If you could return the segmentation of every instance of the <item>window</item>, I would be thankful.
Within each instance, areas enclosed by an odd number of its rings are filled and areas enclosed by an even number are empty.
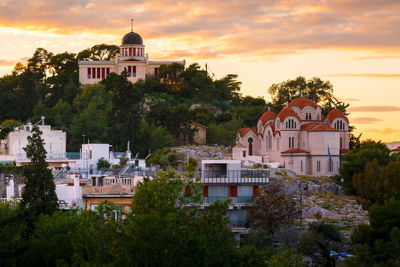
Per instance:
[[[158,69],[160,68],[156,68],[154,69],[154,73],[157,77],[158,75]]]
[[[301,161],[301,172],[303,172],[303,161]]]
[[[101,68],[102,77],[101,75],[102,79],[106,78],[105,77],[105,68]]]
[[[333,172],[333,161],[332,160],[328,160],[328,172]]]
[[[293,149],[294,147],[294,137],[289,137],[289,149]]]
[[[270,131],[268,131],[268,133],[266,141],[266,149],[268,150],[272,149],[272,137]]]
[[[131,66],[128,66],[128,71],[127,69],[128,75],[129,78],[131,75]]]
[[[246,151],[243,151],[243,157],[246,157]]]
[[[340,137],[340,149],[344,148],[343,147],[343,139],[344,138]]]
[[[107,76],[110,72],[110,68],[106,68],[106,78]]]
[[[96,77],[96,68],[92,68],[92,71],[93,79],[97,78]]]
[[[136,77],[136,66],[132,66],[132,76],[135,77]]]
[[[289,129],[293,129],[297,128],[297,123],[294,119],[290,119],[286,121],[286,128]]]
[[[97,78],[100,79],[100,68],[97,68]]]
[[[87,72],[88,79],[91,79],[91,68],[89,68],[88,67]]]
[[[321,170],[321,163],[318,159],[317,164],[317,172],[320,172]]]
[[[130,47],[129,50],[129,56],[132,56],[132,47]]]

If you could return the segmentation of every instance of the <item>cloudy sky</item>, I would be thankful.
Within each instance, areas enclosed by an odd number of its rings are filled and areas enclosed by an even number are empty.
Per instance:
[[[267,89],[271,84],[294,78],[300,75],[310,78],[317,76],[332,82],[337,98],[351,103],[350,120],[357,128],[356,133],[363,132],[363,137],[391,141],[400,141],[400,0],[280,0],[233,0],[229,1],[193,0],[182,1],[158,0],[141,1],[121,0],[106,1],[102,0],[0,0],[0,75],[9,73],[16,62],[27,60],[38,46],[56,53],[65,51],[76,52],[99,43],[119,44],[122,36],[130,30],[130,19],[135,18],[134,30],[141,34],[151,59],[185,59],[189,63],[197,62],[203,66],[206,62],[217,78],[230,73],[238,74],[243,84],[242,91],[244,95],[261,96],[268,100]]]

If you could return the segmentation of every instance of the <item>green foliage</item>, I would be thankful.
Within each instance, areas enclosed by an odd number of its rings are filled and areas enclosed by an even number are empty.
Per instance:
[[[23,123],[13,120],[5,120],[1,123],[0,128],[0,141],[1,139],[5,139],[7,138],[9,133],[14,130],[14,128],[19,126]]]
[[[103,157],[101,157],[97,162],[97,169],[109,169],[111,167],[111,163],[108,161]]]
[[[274,183],[260,188],[258,195],[254,198],[254,204],[249,208],[247,216],[252,228],[259,228],[270,233],[271,235],[278,230],[284,227],[291,226],[299,216],[300,212],[295,202],[287,197],[282,190],[281,185]]]
[[[160,266],[226,265],[230,260],[230,255],[234,254],[233,239],[230,229],[226,224],[225,214],[227,210],[227,203],[218,202],[206,208],[201,212],[194,208],[190,208],[185,205],[189,203],[199,204],[201,187],[184,180],[172,172],[168,173],[161,173],[153,180],[147,180],[139,185],[133,199],[132,214],[127,220],[123,239],[119,240],[125,249],[119,259],[123,265],[132,266]],[[190,194],[183,194],[185,187],[189,188]]]
[[[126,157],[122,157],[120,158],[119,167],[122,168],[125,166],[126,166],[126,165],[129,160],[130,159]]]
[[[353,184],[360,201],[365,209],[376,203],[383,204],[392,199],[400,199],[400,162],[396,161],[391,161],[384,167],[380,166],[376,158],[371,162],[367,163],[363,173],[355,174],[353,180]]]
[[[242,120],[243,122],[242,126],[247,127],[254,127],[257,123],[258,120],[261,116],[267,109],[267,105],[264,99],[262,98],[254,98],[249,96],[245,96],[241,101],[241,105],[235,108],[234,112],[235,112],[236,116]]]
[[[145,120],[141,120],[140,123],[137,135],[137,143],[141,145],[136,147],[136,150],[142,157],[146,157],[149,153],[165,147],[169,147],[173,145],[173,141],[174,141],[172,136],[166,128],[162,126],[149,125]]]
[[[21,255],[21,251],[24,251],[25,247],[27,246],[26,241],[21,237],[25,231],[26,226],[21,223],[21,217],[22,213],[21,209],[17,206],[12,206],[8,203],[0,203],[0,266],[18,266],[19,261],[18,259]]]
[[[41,216],[36,226],[34,234],[31,239],[29,249],[23,256],[24,260],[31,265],[79,265],[92,266],[111,265],[117,252],[114,246],[115,240],[119,238],[118,223],[103,216],[99,216],[95,213],[90,211],[80,211],[78,214],[76,211],[64,212],[59,211],[50,216]]]
[[[289,248],[285,246],[281,246],[278,253],[274,255],[269,259],[268,260],[266,266],[281,267],[288,267],[286,266],[297,267],[308,266],[304,260],[303,259],[302,255],[293,249]]]
[[[366,140],[361,143],[359,148],[355,148],[344,155],[343,159],[343,163],[339,171],[344,179],[344,184],[346,192],[354,194],[355,192],[353,185],[353,177],[355,174],[359,174],[363,172],[365,167],[368,162],[372,161],[376,158],[380,166],[385,166],[390,160],[390,150],[383,143],[370,140]]]
[[[164,147],[166,148],[159,149],[153,153],[151,157],[149,159],[149,163],[156,165],[160,165],[162,169],[179,166],[178,165],[184,160],[184,155],[175,151],[176,150],[172,150],[168,147]]]
[[[108,115],[111,109],[111,100],[112,98],[111,93],[106,91],[104,86],[100,84],[93,85],[86,85],[83,90],[75,99],[73,105],[74,109],[77,111],[72,118],[71,133],[71,137],[73,145],[70,147],[74,150],[78,150],[82,141],[82,135],[84,134],[87,140],[89,140],[93,143],[99,143],[106,142],[108,137],[109,125]]]
[[[211,124],[208,129],[207,134],[207,143],[212,144],[234,145],[236,140],[236,132],[242,125],[242,121],[239,119],[233,119],[229,121],[224,123],[218,124]]]
[[[355,247],[355,258],[352,262],[353,265],[364,266],[398,266],[400,262],[400,201],[397,200],[393,200],[382,206],[376,204],[371,207],[369,211],[370,225],[362,225],[357,228],[351,237],[352,242]]]
[[[304,77],[300,76],[293,80],[288,80],[284,82],[277,84],[273,84],[268,90],[272,97],[272,102],[274,105],[274,111],[277,112],[282,109],[285,104],[296,98],[300,97],[302,92],[304,97],[308,98],[317,103],[322,103],[329,100],[333,98],[333,87],[329,81],[322,81],[320,78],[316,77],[310,80],[306,80]]]
[[[50,169],[48,169],[48,164],[46,161],[46,151],[44,148],[44,143],[41,137],[42,131],[35,125],[32,129],[32,136],[28,136],[28,144],[24,149],[28,158],[30,159],[30,163],[23,167],[23,175],[25,178],[25,186],[22,195],[23,200],[21,204],[26,211],[29,217],[34,220],[36,218],[41,214],[52,214],[58,207],[58,201],[55,189],[54,179]]]

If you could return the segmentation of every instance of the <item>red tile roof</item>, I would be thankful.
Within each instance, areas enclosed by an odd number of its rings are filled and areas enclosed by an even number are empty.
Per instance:
[[[307,106],[310,106],[314,108],[315,109],[319,106],[316,104],[311,100],[307,98],[303,97],[299,97],[291,101],[288,105],[289,107],[296,106],[302,109]]]
[[[331,124],[335,118],[340,117],[344,118],[349,124],[349,121],[347,117],[345,116],[341,110],[335,108],[330,111],[326,117],[329,121]]]
[[[238,131],[241,137],[245,136],[250,130],[253,131],[257,136],[257,130],[253,128],[240,128]]]
[[[280,152],[282,153],[309,153],[308,151],[301,149],[290,149],[288,150]]]
[[[331,132],[339,131],[333,128],[328,125],[319,125],[307,131],[333,131]]]
[[[392,149],[390,150],[394,152],[400,151],[400,145],[399,147]]]
[[[276,114],[273,112],[269,110],[269,111],[266,112],[258,119],[261,120],[263,126],[267,121],[268,121],[272,119],[275,119],[276,118]]]
[[[288,107],[284,107],[279,113],[278,116],[281,122],[283,122],[284,121],[286,117],[291,116],[293,116],[296,117],[300,122],[301,120],[298,116],[294,111],[292,108]]]
[[[304,131],[339,131],[335,129],[334,129],[328,125],[315,122],[310,122],[312,123],[306,123],[302,125],[301,125],[300,129]]]

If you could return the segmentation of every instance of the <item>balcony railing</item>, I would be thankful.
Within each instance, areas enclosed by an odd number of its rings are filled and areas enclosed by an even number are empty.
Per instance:
[[[203,197],[202,202],[204,204],[210,204],[216,201],[224,201],[229,198],[230,198],[232,202],[230,203],[239,204],[243,204],[250,203],[252,196],[241,196],[237,197],[219,196],[211,196],[207,197]]]
[[[247,228],[249,227],[249,223],[245,220],[230,220],[228,223],[229,226],[232,227],[236,227]]]
[[[269,183],[270,174],[270,170],[260,170],[247,169],[243,170],[239,170],[219,171],[205,170],[201,171],[201,182],[208,184],[233,183],[248,184],[264,184]]]

